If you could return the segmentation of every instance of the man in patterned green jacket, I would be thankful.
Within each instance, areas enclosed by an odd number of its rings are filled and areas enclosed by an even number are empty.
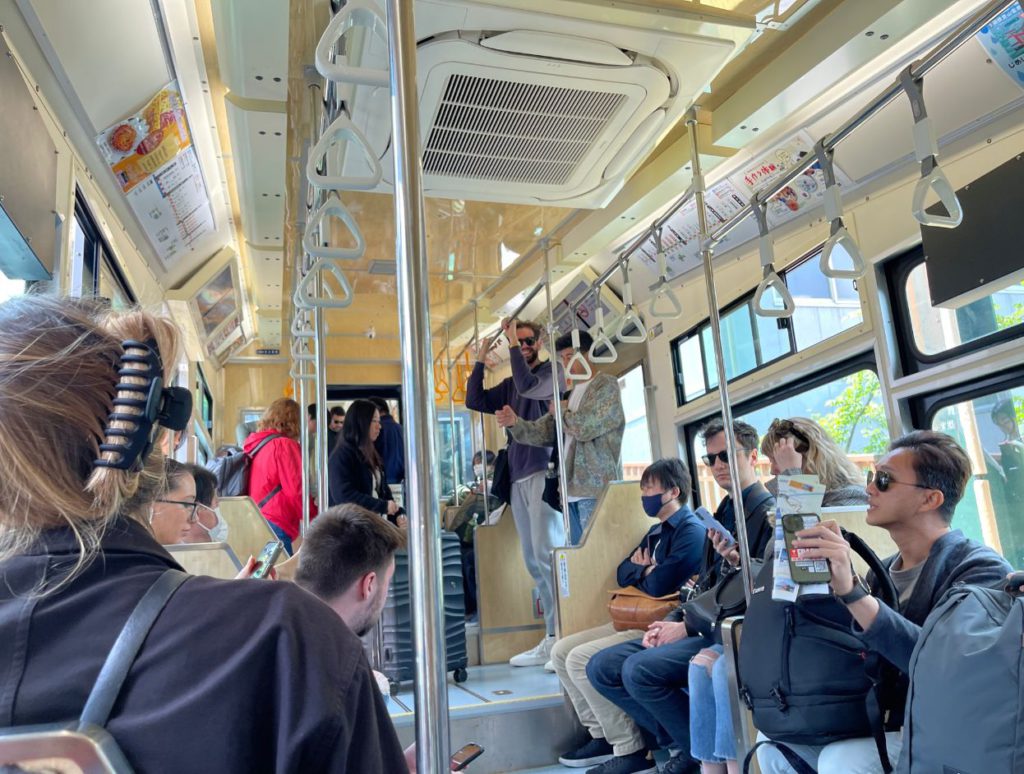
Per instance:
[[[572,390],[561,406],[565,436],[564,462],[567,482],[570,517],[570,545],[578,544],[595,506],[597,498],[607,482],[622,478],[621,448],[625,422],[618,379],[608,374],[597,372],[587,381],[571,381]],[[509,406],[496,412],[497,424],[509,428],[515,441],[526,445],[551,447],[555,444],[555,426],[553,412],[533,421],[521,420]],[[556,339],[555,349],[567,374],[583,375],[587,369],[578,361],[569,367],[574,351],[570,333]],[[580,351],[587,360],[593,339],[586,331],[580,331]]]

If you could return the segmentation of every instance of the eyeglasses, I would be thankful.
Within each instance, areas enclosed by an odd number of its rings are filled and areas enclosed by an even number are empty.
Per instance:
[[[930,487],[915,483],[897,481],[892,478],[891,474],[885,471],[877,471],[867,470],[866,486],[870,486],[873,482],[879,492],[886,492],[892,484],[899,484],[927,490],[933,489]]]
[[[714,467],[714,466],[719,458],[722,462],[728,464],[728,450],[724,450],[717,453],[710,453],[703,455],[702,460],[709,467]]]
[[[193,525],[197,520],[197,510],[201,504],[195,501],[181,501],[160,499],[155,502],[161,503],[175,505],[185,508],[189,510],[188,523]]]
[[[532,337],[524,337],[519,339],[520,346],[524,345],[532,347],[536,344],[537,338],[530,336]]]

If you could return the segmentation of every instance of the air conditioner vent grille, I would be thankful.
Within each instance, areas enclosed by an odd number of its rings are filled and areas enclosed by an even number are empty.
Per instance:
[[[424,153],[425,173],[447,176],[543,185],[564,185],[626,100],[626,95],[619,93],[549,86],[458,74],[453,74],[448,80],[428,135]]]

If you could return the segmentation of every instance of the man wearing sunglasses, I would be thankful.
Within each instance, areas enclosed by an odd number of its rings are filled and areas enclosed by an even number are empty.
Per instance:
[[[851,550],[835,521],[827,521],[799,533],[795,547],[806,549],[808,558],[826,558],[830,563],[833,593],[848,607],[867,647],[878,653],[897,670],[890,695],[886,740],[889,759],[895,765],[902,744],[898,731],[903,721],[909,661],[924,621],[949,588],[958,583],[991,586],[1000,585],[1011,566],[995,552],[950,527],[955,507],[964,495],[971,475],[971,463],[965,451],[948,435],[931,431],[915,431],[894,441],[868,477],[867,524],[887,530],[899,551],[884,561],[899,594],[898,609],[892,609],[872,595],[878,589],[856,576],[851,564]],[[873,737],[840,741],[826,746],[788,745],[821,774],[841,772],[883,772]],[[769,744],[758,749],[758,757],[763,774],[792,771],[779,752]]]
[[[512,666],[542,666],[548,661],[555,638],[555,608],[552,566],[552,550],[565,543],[566,536],[561,515],[544,502],[545,475],[551,455],[551,447],[524,445],[510,438],[507,455],[511,482],[510,506],[520,540],[526,568],[537,586],[545,620],[546,634],[536,647],[511,658]],[[534,421],[544,416],[553,397],[552,377],[557,372],[560,391],[565,391],[565,382],[560,369],[550,361],[539,361],[541,327],[535,323],[505,319],[501,325],[508,340],[512,375],[491,388],[484,388],[485,361],[493,340],[484,337],[479,343],[476,363],[467,383],[465,406],[472,410],[493,415],[510,408],[519,419]]]

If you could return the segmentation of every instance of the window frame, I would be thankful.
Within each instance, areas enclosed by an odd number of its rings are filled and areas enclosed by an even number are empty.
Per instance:
[[[983,377],[925,393],[915,395],[907,400],[912,427],[921,430],[929,430],[933,419],[939,411],[950,406],[1009,389],[1024,387],[1024,364],[1019,364]]]
[[[823,368],[803,378],[791,381],[770,392],[755,396],[732,405],[732,413],[735,418],[787,399],[863,370],[872,370],[881,382],[878,364],[873,351],[868,350],[847,358],[834,365]],[[676,431],[681,435],[688,469],[691,475],[691,495],[694,508],[701,504],[699,500],[699,489],[696,485],[698,478],[698,460],[694,454],[694,445],[700,430],[709,420],[719,415],[721,411],[714,411],[687,422]],[[1024,375],[1024,366],[1020,369]]]
[[[934,354],[927,354],[921,351],[915,339],[909,301],[906,290],[910,275],[918,266],[925,265],[927,257],[921,243],[887,261],[882,265],[886,295],[892,312],[894,332],[902,375],[921,373],[969,354],[987,349],[1004,342],[1024,338],[1024,322],[986,335]]]
[[[108,270],[121,291],[132,305],[138,304],[138,299],[117,263],[114,252],[100,230],[92,214],[84,194],[80,188],[76,186],[75,196],[74,217],[85,238],[83,249],[83,282],[82,293],[84,297],[100,298],[100,272],[101,264]],[[92,280],[90,288],[84,287],[85,268],[90,270]]]
[[[710,318],[705,318],[682,334],[672,339],[669,344],[672,361],[677,409],[713,393],[718,385],[712,385],[708,368],[709,358],[705,356],[703,331],[709,324]],[[753,287],[720,309],[720,319],[724,320],[727,316],[741,306],[748,305],[751,317],[751,329],[755,358],[758,363],[754,368],[732,377],[728,380],[729,384],[758,372],[788,358],[809,350],[846,332],[841,331],[801,350],[797,345],[796,331],[791,318],[763,318],[776,321],[780,329],[786,329],[789,341],[789,351],[769,360],[763,359],[760,333],[757,322],[757,316],[752,304],[757,288]],[[692,337],[698,337],[701,354],[701,366],[704,377],[705,392],[689,400],[685,399],[685,385],[679,347]],[[836,280],[827,278],[830,296],[836,304],[852,309],[856,307],[861,313],[861,325],[868,315],[859,283],[854,284],[860,300],[856,303],[838,298]],[[788,274],[820,257],[824,246],[824,242],[792,262],[778,273],[788,289]]]

